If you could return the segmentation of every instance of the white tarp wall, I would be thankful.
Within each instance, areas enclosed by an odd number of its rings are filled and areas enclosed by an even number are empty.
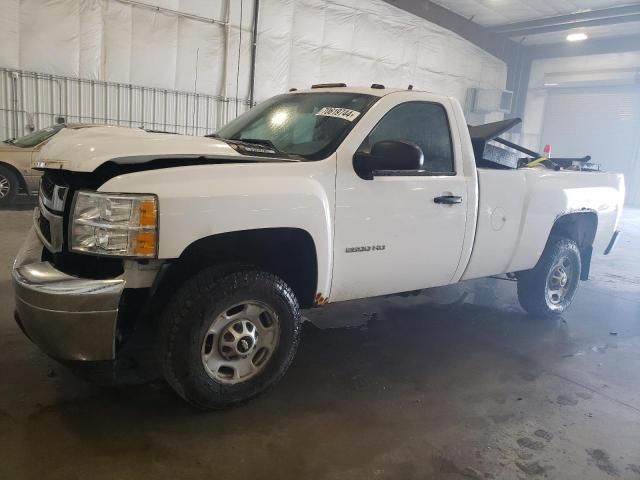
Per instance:
[[[154,88],[247,99],[249,83],[253,0],[141,0],[137,2],[159,7],[154,9],[119,0],[0,0],[0,67]],[[464,101],[467,86],[504,89],[506,76],[505,64],[457,35],[379,0],[261,0],[255,83],[257,102],[291,87],[304,88],[314,83],[337,82],[367,85],[373,83],[402,87],[412,84],[416,88],[452,95]],[[175,118],[189,118],[191,114],[182,112]]]
[[[196,75],[196,62],[198,69],[197,91],[207,94],[221,94],[224,70],[225,27],[205,19],[224,21],[224,0],[152,0],[141,2],[198,16],[205,17],[201,20],[141,7],[115,0],[0,0],[0,67],[102,80],[194,92]],[[231,39],[238,37],[237,19],[231,18]],[[230,60],[235,64],[237,57],[237,39],[234,56]],[[249,29],[251,17],[247,16],[244,23]]]
[[[453,33],[379,0],[262,0],[260,12],[256,91],[259,99],[283,91],[283,87],[306,88],[312,83],[333,82],[364,85],[375,83],[404,88],[411,83],[416,88],[454,96],[463,102],[469,86],[505,89],[506,67],[504,63]]]

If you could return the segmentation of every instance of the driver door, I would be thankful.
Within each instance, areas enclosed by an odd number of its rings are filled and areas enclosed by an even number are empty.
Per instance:
[[[336,190],[335,236],[334,262],[331,301],[339,301],[416,290],[450,283],[456,275],[463,249],[467,216],[467,183],[462,167],[460,142],[450,122],[454,117],[451,105],[432,101],[407,101],[390,108],[384,106],[385,97],[371,110],[372,122],[362,122],[338,151]],[[412,171],[380,171],[371,181],[360,178],[353,169],[353,154],[357,151],[368,152],[375,143],[384,140],[401,140],[413,142],[422,148],[424,156],[424,169]],[[460,197],[461,202],[456,204],[436,203],[440,197]],[[416,99],[415,94],[404,94],[411,99]]]

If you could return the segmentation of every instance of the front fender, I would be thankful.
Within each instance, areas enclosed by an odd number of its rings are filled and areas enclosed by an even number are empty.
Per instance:
[[[296,228],[305,230],[310,234],[316,247],[318,266],[318,291],[328,293],[330,289],[333,246],[333,219],[335,192],[335,157],[320,161],[254,164],[195,165],[131,173],[112,178],[98,189],[104,192],[129,193],[153,193],[159,198],[159,259],[178,258],[189,245],[202,238],[223,233],[264,228]]]

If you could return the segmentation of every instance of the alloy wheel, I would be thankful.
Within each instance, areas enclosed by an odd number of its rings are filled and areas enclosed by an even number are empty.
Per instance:
[[[11,189],[11,185],[9,179],[4,176],[4,175],[0,174],[0,199],[6,197],[9,193]]]

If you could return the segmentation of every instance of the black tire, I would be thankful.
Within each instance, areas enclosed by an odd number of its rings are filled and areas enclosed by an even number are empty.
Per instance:
[[[545,317],[551,317],[558,316],[565,312],[573,300],[581,276],[581,260],[579,248],[574,241],[563,237],[551,236],[536,266],[531,270],[519,273],[517,286],[518,298],[521,305],[527,312],[533,315]],[[552,281],[552,276],[557,273],[558,266],[567,274],[566,287],[562,287],[563,295],[555,294],[558,283],[557,279]]]
[[[229,267],[209,267],[188,280],[169,301],[161,317],[158,342],[160,363],[166,380],[181,397],[196,407],[205,410],[224,408],[252,398],[263,392],[281,379],[293,360],[299,343],[301,316],[297,300],[291,288],[278,276],[258,270],[245,268],[229,271]],[[231,384],[218,381],[205,370],[202,354],[212,320],[227,312],[232,306],[250,299],[268,305],[277,316],[279,335],[277,345],[260,371],[246,380]]]
[[[12,204],[19,189],[19,183],[18,178],[14,172],[8,168],[0,165],[0,207],[8,206]],[[7,191],[4,190],[4,186],[8,187]]]

